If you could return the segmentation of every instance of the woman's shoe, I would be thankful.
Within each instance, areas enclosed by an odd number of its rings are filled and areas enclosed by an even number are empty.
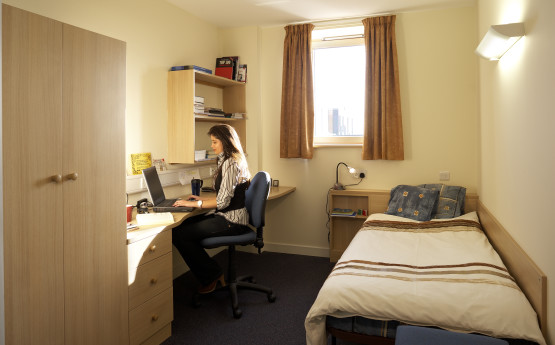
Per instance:
[[[220,287],[226,286],[224,276],[223,274],[211,283],[207,285],[201,287],[196,291],[200,294],[207,294],[213,292],[218,286],[218,282]]]

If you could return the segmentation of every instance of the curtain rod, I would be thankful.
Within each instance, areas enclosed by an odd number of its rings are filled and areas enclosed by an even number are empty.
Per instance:
[[[318,25],[333,24],[333,22],[350,21],[360,20],[371,17],[384,16],[389,15],[393,15],[396,13],[387,12],[385,13],[381,13],[368,15],[348,17],[334,18],[315,20],[311,20],[295,22],[289,23],[285,25],[293,25],[306,24],[310,23],[315,25],[318,26]]]

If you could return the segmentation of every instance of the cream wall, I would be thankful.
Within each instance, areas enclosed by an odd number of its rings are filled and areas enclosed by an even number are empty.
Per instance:
[[[171,66],[192,64],[214,69],[219,47],[219,33],[217,28],[163,1],[149,0],[88,0],[84,1],[64,0],[3,0],[4,3],[127,42],[126,93],[126,143],[127,161],[130,153],[151,152],[154,158],[167,157],[167,79],[167,72]]]
[[[259,27],[244,27],[233,29],[220,29],[220,45],[219,56],[240,56],[240,64],[247,64],[247,82],[246,86],[247,118],[247,143],[246,152],[250,170],[253,174],[260,170],[262,159],[261,155],[262,151],[259,146],[259,140],[262,126],[261,105],[260,99],[261,87],[259,60]]]
[[[476,192],[478,183],[477,170],[478,145],[477,60],[473,52],[477,42],[477,20],[475,7],[398,14],[397,19],[397,37],[405,145],[405,161],[362,161],[360,148],[317,148],[313,160],[279,159],[279,140],[282,64],[284,27],[261,28],[260,58],[262,87],[261,100],[264,125],[261,134],[263,168],[282,184],[296,186],[296,192],[282,199],[268,202],[266,236],[267,249],[315,255],[328,255],[328,231],[326,227],[326,198],[328,189],[334,184],[336,164],[342,161],[357,168],[367,169],[367,178],[356,188],[371,189],[389,189],[399,184],[439,183],[439,171],[451,171],[451,180],[447,183],[466,186],[470,192]],[[345,167],[340,167],[340,181],[345,184],[358,182],[347,175]]]
[[[499,62],[492,62],[481,59],[479,64],[480,82],[480,139],[481,143],[479,195],[482,201],[548,277],[548,342],[555,344],[555,285],[552,280],[555,275],[555,258],[553,254],[555,235],[552,219],[553,197],[555,193],[555,137],[552,132],[555,128],[554,103],[553,93],[555,89],[555,41],[553,37],[555,26],[552,16],[555,11],[555,3],[550,0],[480,0],[478,8],[478,33],[481,38],[490,25],[524,21],[526,34]]]

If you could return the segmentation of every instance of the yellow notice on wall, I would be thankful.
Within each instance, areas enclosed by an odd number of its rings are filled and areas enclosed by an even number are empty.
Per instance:
[[[135,175],[141,174],[143,169],[145,169],[151,167],[152,165],[151,153],[134,153],[136,154],[131,154],[131,162],[132,174]]]

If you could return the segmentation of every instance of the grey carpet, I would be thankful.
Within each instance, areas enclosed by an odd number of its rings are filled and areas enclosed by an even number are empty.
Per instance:
[[[265,294],[246,290],[239,290],[239,303],[244,315],[239,319],[233,318],[228,291],[218,292],[202,299],[202,305],[198,308],[192,308],[191,303],[192,294],[198,284],[190,272],[174,280],[174,320],[172,324],[172,336],[162,344],[167,345],[215,345],[219,344],[232,345],[301,345],[306,343],[305,339],[304,320],[322,285],[333,266],[326,258],[267,252],[260,254],[237,252],[237,275],[253,274],[257,283],[272,287],[277,297],[276,302],[269,303]],[[226,267],[227,251],[224,251],[215,256],[222,267]],[[338,344],[348,344],[339,341]]]

